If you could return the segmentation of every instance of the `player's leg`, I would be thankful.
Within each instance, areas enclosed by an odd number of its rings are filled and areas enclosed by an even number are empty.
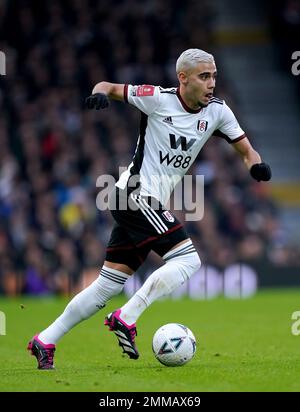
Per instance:
[[[192,241],[189,238],[171,247],[169,251],[162,256],[165,264],[151,274],[147,279],[143,285],[121,309],[120,307],[120,316],[128,325],[135,324],[138,319],[147,307],[160,298],[171,293],[190,278],[201,266],[201,262],[197,252],[193,245]]]
[[[105,318],[104,324],[109,327],[109,330],[114,332],[118,340],[119,344],[122,348],[124,353],[128,354],[129,358],[136,359],[140,356],[139,355],[135,342],[135,338],[137,333],[135,325],[128,326],[120,319],[118,315],[118,311],[114,311]],[[107,250],[107,258],[108,258],[114,261],[118,260],[126,263],[136,271],[140,265],[144,262],[151,248],[144,247],[137,249],[136,247],[124,250],[124,253],[120,253],[120,247],[114,243],[114,247],[109,247]],[[109,263],[107,261],[107,266]]]
[[[179,221],[168,211],[167,211],[160,205],[155,209],[150,206],[146,199],[140,196],[132,195],[133,200],[141,207],[130,218],[130,210],[123,214],[127,219],[123,218],[122,213],[118,216],[122,221],[119,222],[124,226],[138,248],[147,246],[157,252],[165,261],[165,265],[160,268],[150,275],[144,284],[128,302],[121,308],[108,315],[108,320],[117,318],[119,324],[122,323],[127,330],[135,330],[135,323],[138,318],[151,303],[161,297],[170,293],[192,276],[199,268],[201,263],[198,254]],[[123,344],[129,346],[128,353],[130,357],[137,359],[136,352],[136,347],[132,348],[129,337],[124,340]],[[130,356],[130,350],[133,350],[133,356]]]
[[[90,284],[90,285],[73,297],[66,307],[64,311],[53,323],[39,334],[39,340],[46,344],[55,344],[68,332],[76,325],[82,321],[89,318],[103,308],[109,299],[115,295],[119,294],[122,290],[126,281],[133,272],[133,270],[127,266],[105,261],[103,266],[97,279]]]
[[[110,298],[115,295],[119,294],[122,290],[126,281],[141,264],[140,257],[135,256],[135,246],[132,244],[125,231],[115,224],[107,250],[114,250],[114,252],[107,252],[107,257],[97,279],[90,285],[74,297],[69,303],[62,314],[48,327],[36,336],[29,342],[28,349],[37,357],[39,369],[53,369],[53,359],[55,348],[55,344],[69,331],[76,325],[82,321],[87,319],[102,309]],[[115,257],[116,262],[113,261]]]

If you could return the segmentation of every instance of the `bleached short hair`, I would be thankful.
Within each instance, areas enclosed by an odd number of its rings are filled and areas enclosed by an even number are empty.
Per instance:
[[[182,71],[186,71],[195,67],[200,63],[215,63],[214,56],[200,49],[187,49],[181,54],[177,60],[176,65],[176,70],[177,74]]]

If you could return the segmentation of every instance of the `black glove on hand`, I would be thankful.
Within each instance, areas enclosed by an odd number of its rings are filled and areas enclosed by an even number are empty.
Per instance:
[[[268,181],[270,180],[272,176],[271,169],[269,165],[265,163],[256,163],[258,164],[254,164],[250,169],[250,174],[252,177],[253,178],[259,182],[260,181]]]
[[[96,93],[86,98],[85,102],[88,109],[95,109],[97,110],[105,108],[109,106],[109,100],[107,96],[105,94],[101,93]]]

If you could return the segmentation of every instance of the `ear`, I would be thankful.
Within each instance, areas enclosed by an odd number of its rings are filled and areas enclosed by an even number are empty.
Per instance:
[[[188,78],[186,73],[182,71],[180,72],[179,72],[177,76],[180,83],[186,85],[188,81]]]

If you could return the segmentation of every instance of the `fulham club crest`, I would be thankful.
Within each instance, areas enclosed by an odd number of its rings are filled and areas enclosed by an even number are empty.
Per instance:
[[[208,124],[209,123],[205,120],[198,120],[197,125],[197,130],[199,133],[203,133],[207,130]]]
[[[168,211],[164,211],[162,214],[166,221],[167,220],[169,222],[173,223],[175,220],[174,216],[169,212],[171,211],[166,210]]]

